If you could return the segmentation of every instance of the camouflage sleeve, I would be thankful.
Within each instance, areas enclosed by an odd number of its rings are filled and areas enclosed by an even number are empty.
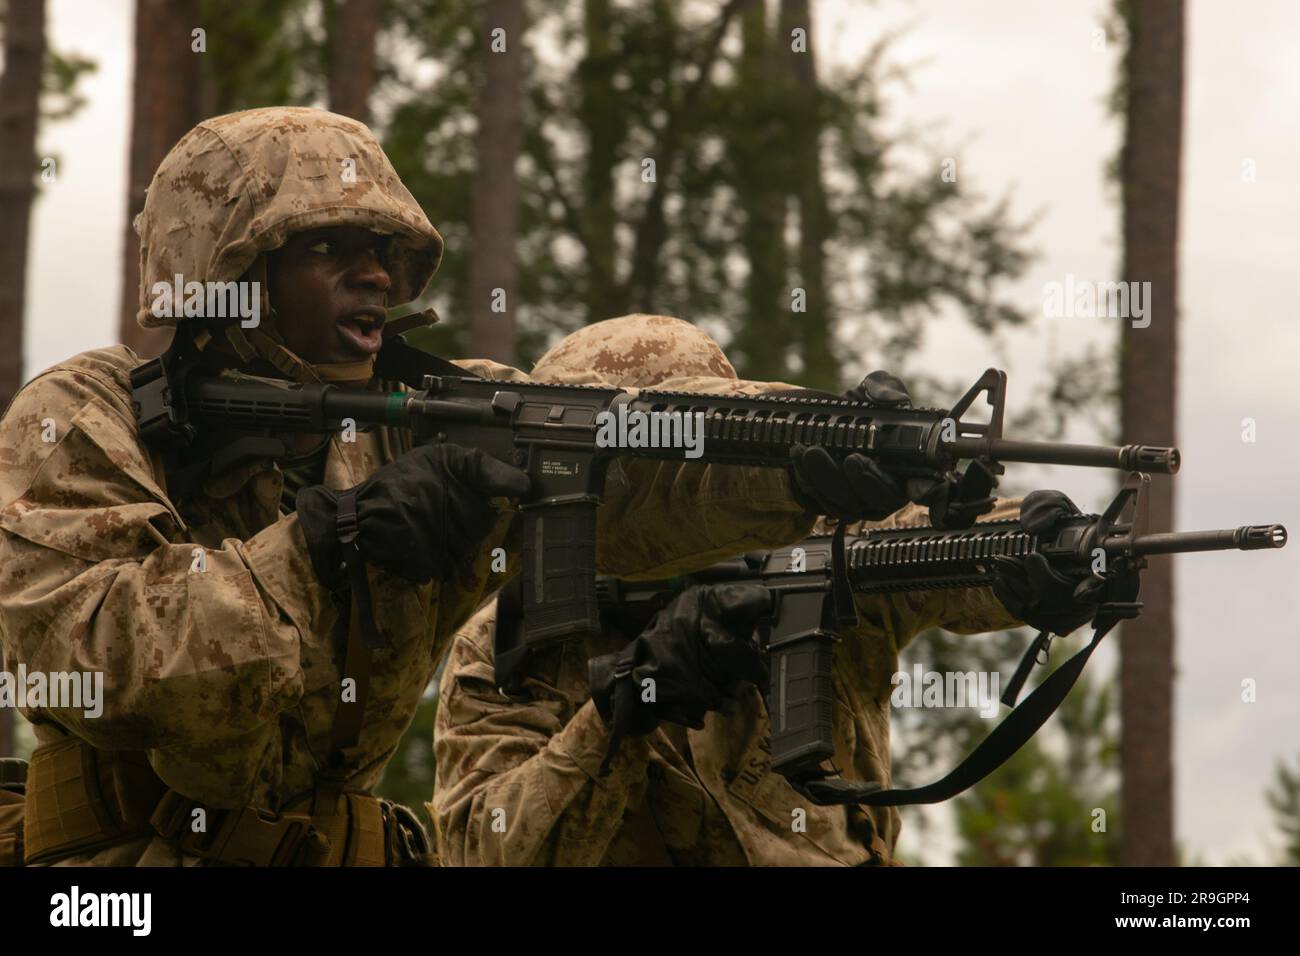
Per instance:
[[[329,596],[315,581],[296,518],[282,519],[246,541],[231,539],[203,552],[201,570],[175,507],[159,486],[137,440],[129,409],[107,381],[83,370],[62,369],[41,376],[16,396],[4,420],[0,472],[0,627],[9,661],[23,663],[29,671],[103,673],[102,713],[67,707],[32,712],[33,719],[53,721],[99,748],[146,750],[157,774],[169,783],[201,766],[205,772],[186,780],[186,794],[219,807],[243,802],[262,759],[277,746],[277,717],[303,694],[305,677],[301,662]]]
[[[745,551],[784,546],[807,536],[815,519],[793,500],[785,469],[628,460],[612,463],[605,502],[598,516],[597,567],[601,573],[629,579],[666,577],[698,570]]]
[[[934,626],[960,634],[984,633],[1022,626],[1020,622],[1007,611],[989,587],[907,592],[888,595],[860,596],[856,603],[864,623],[891,635],[899,651],[919,634]],[[875,527],[904,527],[926,522],[926,512],[914,505],[909,505]],[[983,521],[1015,518],[1019,513],[1020,499],[998,499],[992,512],[982,517]]]
[[[530,865],[579,866],[599,864],[620,827],[632,787],[644,784],[649,754],[645,738],[625,740],[606,777],[597,776],[609,737],[594,706],[534,677],[527,682],[534,699],[516,704],[497,693],[490,650],[496,603],[486,606],[456,637],[441,680],[434,736],[436,779],[432,802],[427,805],[435,827],[440,855],[450,865]]]

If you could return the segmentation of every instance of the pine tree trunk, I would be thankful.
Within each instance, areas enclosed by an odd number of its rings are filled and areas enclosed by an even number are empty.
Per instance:
[[[375,82],[376,68],[375,42],[383,9],[383,0],[342,0],[332,24],[329,87],[330,111],[352,117],[364,123],[369,123],[369,98]]]
[[[23,381],[23,326],[30,215],[35,195],[36,141],[44,50],[45,0],[26,0],[9,4],[4,33],[4,72],[0,79],[0,411],[5,408]],[[0,707],[0,757],[14,754],[14,710]],[[0,672],[4,669],[4,653],[0,649]]]
[[[785,361],[791,343],[791,293],[786,273],[785,225],[789,167],[785,159],[792,144],[783,141],[782,130],[791,118],[785,93],[785,56],[774,50],[764,3],[756,3],[741,14],[743,44],[736,95],[741,97],[739,131],[730,144],[737,196],[745,217],[743,244],[749,268],[745,284],[746,314],[736,340],[741,377],[760,379],[781,379],[787,376]]]
[[[794,174],[789,182],[799,207],[799,275],[805,295],[805,312],[793,314],[804,365],[799,381],[808,386],[838,391],[840,367],[833,353],[833,322],[825,276],[825,245],[828,239],[829,217],[820,161],[822,123],[809,0],[781,0],[776,52],[787,67]],[[795,50],[791,33],[797,28],[804,30],[805,52]]]
[[[161,160],[175,143],[199,121],[200,57],[205,54],[192,52],[191,31],[201,26],[197,0],[136,0],[131,144],[129,158],[127,214],[123,252],[123,286],[120,307],[119,338],[143,357],[154,357],[167,347],[171,337],[170,329],[142,329],[135,320],[139,302],[139,241],[133,227],[134,218],[142,210],[148,185]]]
[[[1184,13],[1183,0],[1148,0],[1130,5],[1128,50],[1125,65],[1128,96],[1125,138],[1121,161],[1123,200],[1124,280],[1151,283],[1150,327],[1135,328],[1125,320],[1121,339],[1122,433],[1125,441],[1175,445],[1177,414],[1177,261],[1183,106]],[[1124,625],[1121,643],[1121,864],[1133,866],[1169,866],[1175,863],[1173,823],[1172,702],[1174,667],[1174,594],[1171,558],[1153,558],[1143,575],[1141,599],[1145,606],[1140,618]],[[1150,522],[1154,529],[1174,528],[1173,484],[1168,477],[1155,476],[1151,483]]]
[[[11,4],[4,34],[5,71],[0,78],[0,411],[6,406],[22,382],[23,322],[30,217],[36,190],[36,141],[44,48],[45,3],[41,0]]]
[[[587,153],[583,186],[584,204],[583,208],[585,252],[588,270],[586,319],[589,323],[616,316],[623,308],[616,282],[614,187],[614,170],[620,138],[619,97],[612,84],[616,67],[611,42],[611,14],[609,0],[585,0],[584,27],[587,43],[587,53],[580,67],[581,101],[578,113],[585,132]]]
[[[473,190],[471,220],[473,250],[470,271],[471,316],[470,345],[471,355],[513,364],[515,354],[515,322],[517,303],[517,263],[515,251],[519,190],[514,166],[522,144],[522,97],[525,14],[522,0],[488,0],[482,25],[484,49],[484,84],[479,102],[478,161]],[[492,52],[492,32],[500,28],[505,31],[505,52]]]

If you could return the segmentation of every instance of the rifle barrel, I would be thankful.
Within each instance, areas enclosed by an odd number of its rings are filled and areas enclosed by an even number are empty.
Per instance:
[[[987,456],[997,461],[1112,468],[1143,473],[1176,474],[1180,466],[1180,454],[1178,448],[1142,445],[1107,446],[1103,445],[1085,445],[1049,442],[1030,442],[996,438],[959,438],[950,444],[961,457],[976,457]]]
[[[1171,532],[1140,535],[1133,540],[1133,552],[1139,556],[1207,551],[1276,549],[1285,546],[1287,539],[1286,528],[1280,524],[1257,526],[1243,526],[1238,528],[1193,532]]]

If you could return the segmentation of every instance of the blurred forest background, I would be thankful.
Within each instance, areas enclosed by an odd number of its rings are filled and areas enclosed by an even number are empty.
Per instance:
[[[666,313],[692,319],[721,342],[742,376],[838,390],[865,374],[858,355],[899,373],[930,406],[953,400],[982,369],[935,370],[913,360],[936,314],[953,308],[981,335],[1036,318],[1004,290],[1032,258],[1033,231],[956,173],[956,163],[895,121],[907,111],[905,77],[884,34],[859,62],[833,70],[819,59],[809,0],[571,0],[565,3],[447,0],[137,0],[127,219],[139,211],[152,172],[173,142],[205,116],[279,103],[323,106],[371,123],[403,179],[448,241],[445,262],[423,300],[444,318],[420,343],[443,355],[489,357],[527,368],[551,342],[586,323],[631,312]],[[1172,587],[1167,563],[1144,576],[1145,616],[1124,628],[1119,681],[1085,675],[1057,717],[1004,768],[954,802],[960,864],[1041,865],[1199,862],[1174,846],[1171,807]],[[1119,0],[1106,26],[1111,40],[1126,46],[1112,101],[1125,145],[1110,167],[1125,233],[1121,274],[1171,291],[1158,299],[1153,331],[1136,344],[1127,328],[1114,350],[1077,353],[1052,370],[1049,389],[1017,401],[1015,431],[1030,438],[1059,438],[1070,417],[1091,416],[1108,433],[1174,435],[1177,207],[1182,114],[1182,2],[1156,0],[1133,7]],[[77,111],[77,80],[95,64],[45,46],[44,0],[8,0],[4,10],[4,71],[0,89],[0,402],[36,370],[22,368],[23,290],[30,211],[39,190],[36,131]],[[897,710],[894,719],[895,778],[902,784],[926,783],[970,750],[991,726],[970,710]],[[935,632],[920,637],[903,656],[932,670],[1011,672],[1031,635],[1010,633],[971,639]],[[433,686],[381,783],[382,792],[423,813],[435,773],[430,743],[436,702]],[[1277,862],[1300,863],[1300,770],[1282,766],[1270,798],[1282,836]],[[127,225],[119,337],[143,354],[158,354],[167,340],[134,325],[138,245]],[[929,818],[905,807],[901,859],[926,863],[908,847]],[[1157,480],[1152,526],[1173,527],[1170,486]],[[0,756],[31,746],[0,709]]]

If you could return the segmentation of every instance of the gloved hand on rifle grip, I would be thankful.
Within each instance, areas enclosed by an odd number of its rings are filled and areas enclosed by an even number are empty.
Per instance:
[[[1100,576],[1091,573],[1063,572],[1053,567],[1046,557],[1039,553],[1032,553],[1023,558],[995,557],[999,574],[993,585],[993,592],[1012,616],[1037,629],[1051,634],[1066,635],[1086,624],[1095,623],[1103,605],[1112,602],[1127,604],[1136,601],[1140,580],[1138,572],[1125,568],[1112,568]],[[1025,497],[1018,521],[1025,532],[1039,536],[1052,536],[1062,520],[1081,513],[1069,498],[1059,491],[1035,491]]]
[[[589,660],[589,676],[592,698],[603,721],[611,728],[609,760],[622,737],[648,735],[662,720],[701,730],[706,712],[733,713],[743,681],[765,686],[768,672],[753,636],[758,624],[771,610],[772,597],[766,588],[746,583],[687,587],[637,638],[620,651]]]
[[[824,449],[796,446],[791,450],[796,500],[808,510],[842,520],[882,520],[911,501],[929,507],[932,525],[947,529],[968,528],[978,516],[993,509],[996,476],[980,462],[972,462],[963,473],[949,472],[938,477],[910,477],[901,483],[866,455],[852,454],[839,463]],[[907,386],[890,372],[876,371],[866,375],[858,385],[844,394],[848,398],[886,408],[909,408],[913,404]]]
[[[490,501],[494,496],[518,497],[527,493],[531,482],[525,473],[477,450],[446,444],[425,444],[413,448],[357,485],[358,548],[366,562],[417,584],[450,577],[454,568],[472,558],[495,523],[498,513]],[[336,525],[339,492],[317,484],[300,490],[295,503],[315,572],[326,587],[337,588],[346,578],[340,573],[341,551]]]
[[[807,511],[845,521],[862,520],[881,520],[906,505],[908,498],[904,488],[869,457],[853,453],[839,463],[823,448],[796,445],[791,450],[795,498]],[[894,375],[883,371],[876,371],[865,376],[861,383],[845,393],[844,397],[857,401],[892,408],[910,407],[911,401],[906,385]]]
[[[905,505],[909,499],[902,486],[869,457],[859,454],[850,454],[839,463],[824,448],[796,445],[791,448],[795,500],[808,512],[848,521],[865,519],[881,520]]]

